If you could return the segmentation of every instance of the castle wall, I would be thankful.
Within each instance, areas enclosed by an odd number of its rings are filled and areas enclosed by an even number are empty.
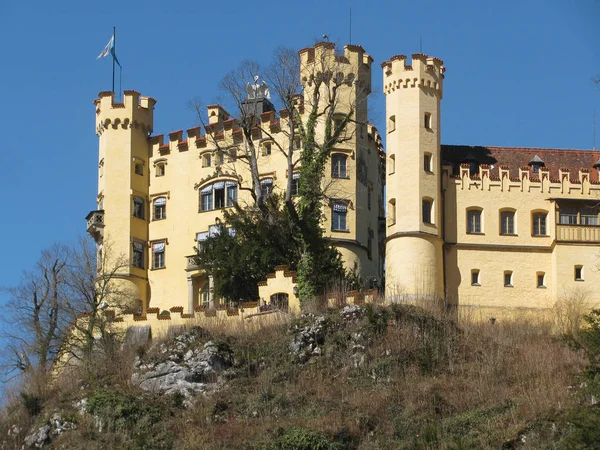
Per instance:
[[[483,165],[478,175],[472,177],[468,168],[462,167],[460,177],[447,179],[445,231],[446,278],[449,301],[465,306],[481,306],[493,308],[551,308],[557,300],[568,298],[574,291],[585,293],[587,303],[600,304],[600,294],[591,289],[600,279],[597,268],[599,247],[593,240],[565,241],[557,217],[560,203],[600,198],[600,185],[587,183],[585,170],[575,176],[565,171],[560,180],[550,180],[545,169],[541,171],[539,179],[531,180],[529,172],[524,170],[515,175],[501,169],[501,179],[492,179],[488,176],[489,168]],[[512,234],[502,234],[501,211],[514,211],[514,229]],[[468,210],[481,210],[480,233],[469,232]],[[546,214],[546,234],[535,235],[533,213]],[[574,272],[577,265],[583,266],[584,279],[576,282]],[[511,284],[505,287],[506,272],[512,272]],[[473,284],[472,271],[479,271],[478,283]],[[595,227],[573,226],[577,229],[593,231]],[[539,286],[538,276],[543,274],[543,286]]]

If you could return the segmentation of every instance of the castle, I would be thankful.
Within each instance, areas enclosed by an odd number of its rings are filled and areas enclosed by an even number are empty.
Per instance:
[[[348,124],[347,137],[333,152],[327,164],[323,185],[327,187],[323,223],[326,236],[340,251],[347,268],[357,268],[365,280],[385,291],[386,301],[420,298],[444,298],[450,304],[496,308],[549,308],[565,292],[578,292],[590,303],[599,302],[600,296],[592,287],[600,278],[597,270],[599,245],[600,151],[533,149],[440,145],[440,112],[445,68],[441,59],[414,53],[411,63],[401,54],[382,63],[386,111],[386,151],[377,130],[367,118],[373,59],[358,45],[346,45],[340,55],[332,44],[323,42],[299,52],[304,93],[296,98],[300,116],[306,119],[310,76],[318,72],[318,61],[331,61],[341,81],[336,113],[353,113],[353,122]],[[209,106],[207,126],[171,132],[167,137],[152,134],[155,99],[125,90],[123,103],[116,103],[113,92],[101,92],[95,103],[99,152],[97,208],[88,215],[88,232],[95,238],[100,254],[105,241],[110,243],[112,252],[129,258],[128,269],[118,274],[134,291],[143,311],[152,308],[168,309],[183,304],[189,314],[200,305],[217,306],[222,300],[213,295],[211,278],[194,264],[194,248],[216,230],[224,210],[236,203],[249,204],[248,183],[252,176],[238,158],[247,148],[247,137],[241,132],[238,120],[218,104]],[[258,151],[261,196],[289,188],[296,193],[300,174],[290,169],[285,155],[276,149],[285,148],[291,119],[285,110],[276,113],[264,88],[255,84],[244,105],[258,108],[258,125],[250,137]],[[296,162],[303,151],[300,140],[293,143]]]

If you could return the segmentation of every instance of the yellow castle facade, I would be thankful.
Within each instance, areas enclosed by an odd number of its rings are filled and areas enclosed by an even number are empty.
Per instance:
[[[379,286],[388,302],[425,298],[444,298],[449,304],[498,308],[550,308],[559,297],[577,291],[592,305],[600,300],[593,287],[600,278],[598,267],[600,186],[598,174],[600,152],[586,150],[526,149],[441,145],[440,112],[445,68],[441,59],[415,53],[410,64],[405,56],[395,56],[383,63],[383,88],[386,100],[386,151],[376,128],[369,123],[367,97],[371,89],[372,58],[359,46],[348,44],[340,55],[329,42],[300,51],[301,71],[313,72],[315,61],[332,59],[341,77],[350,81],[342,84],[337,112],[355,111],[346,140],[336,148],[327,164],[323,185],[326,189],[323,224],[327,236],[340,251],[347,269],[355,268],[370,284]],[[100,253],[109,242],[111,253],[123,255],[130,264],[117,275],[133,289],[142,309],[182,307],[190,314],[199,306],[216,307],[221,301],[212,294],[212,279],[194,264],[194,248],[216,230],[225,210],[235,204],[252,204],[247,189],[251,178],[247,166],[237,158],[246,150],[247,140],[239,128],[236,118],[219,105],[209,105],[207,126],[171,132],[168,137],[153,134],[154,99],[126,90],[122,103],[116,103],[113,92],[101,92],[95,103],[99,153],[97,209],[88,214],[88,231],[96,240]],[[261,195],[269,195],[299,184],[299,174],[289,172],[286,158],[277,148],[286,146],[288,118],[284,111],[277,113],[268,102],[261,105],[260,124],[251,138],[259,153]],[[308,101],[306,84],[298,104]],[[294,151],[299,161],[302,150],[299,140]]]

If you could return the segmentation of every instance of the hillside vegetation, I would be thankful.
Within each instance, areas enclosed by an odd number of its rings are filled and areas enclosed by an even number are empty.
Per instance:
[[[11,396],[0,423],[1,449],[33,445],[31,435],[44,427],[49,437],[41,439],[48,448],[85,449],[289,449],[555,449],[600,448],[600,410],[597,404],[600,343],[600,315],[595,312],[587,316],[588,326],[568,336],[554,334],[552,322],[471,323],[454,321],[413,306],[396,305],[389,307],[350,307],[306,314],[298,319],[251,330],[191,329],[171,343],[155,341],[143,346],[121,346],[97,355],[93,365],[65,371],[52,387],[44,391],[36,390],[34,380],[26,380]],[[178,391],[167,394],[141,389],[139,371],[181,364],[207,352],[222,352],[220,370],[211,370],[207,363],[192,382],[203,383],[205,391],[194,396]]]

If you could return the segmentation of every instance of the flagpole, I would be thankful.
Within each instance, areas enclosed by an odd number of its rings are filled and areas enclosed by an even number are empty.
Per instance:
[[[115,92],[115,64],[116,44],[116,27],[113,27],[113,48],[111,53],[113,58],[112,65],[112,89],[113,95]]]

